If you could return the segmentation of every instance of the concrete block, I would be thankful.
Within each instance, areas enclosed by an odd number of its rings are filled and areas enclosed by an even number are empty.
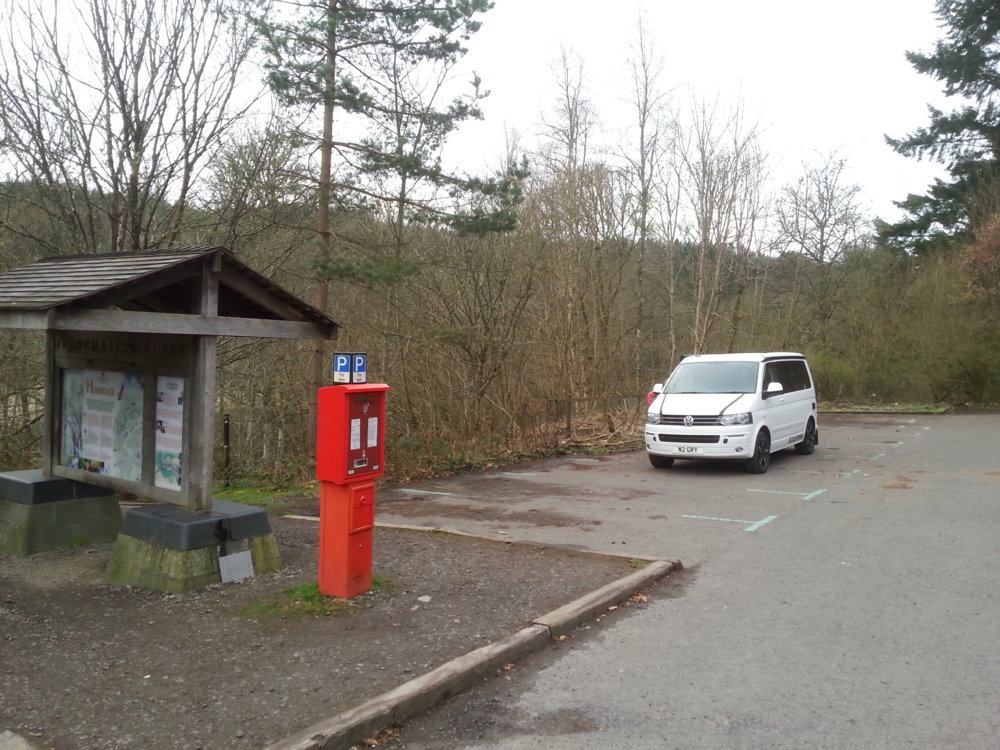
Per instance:
[[[219,559],[220,545],[250,550],[255,575],[281,569],[280,552],[266,513],[263,509],[215,499],[211,511],[194,511],[178,506],[161,504],[131,508],[126,514],[107,571],[107,577],[112,583],[135,586],[172,593],[185,593],[222,581]]]
[[[39,469],[18,471],[0,472],[0,497],[23,504],[38,504],[76,499],[106,496],[111,496],[115,494],[106,488],[96,486],[73,480],[46,475]]]
[[[155,545],[181,551],[197,549],[230,540],[248,539],[271,534],[271,529],[267,514],[264,509],[214,498],[211,510],[194,511],[177,505],[163,503],[133,508],[126,513],[121,530],[123,534],[148,541]]]
[[[197,590],[221,581],[218,562],[218,548],[214,547],[183,551],[170,549],[122,534],[117,539],[107,570],[107,578],[111,583],[133,586],[170,593],[184,593]]]
[[[120,507],[114,494],[105,496],[27,504],[0,497],[0,554],[27,556],[38,552],[114,541],[122,524]]]

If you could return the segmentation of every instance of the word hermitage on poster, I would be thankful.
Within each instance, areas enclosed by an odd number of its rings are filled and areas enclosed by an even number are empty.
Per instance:
[[[90,472],[133,481],[140,481],[142,476],[144,382],[140,374],[94,370],[64,369],[63,374],[63,440],[62,465]]]

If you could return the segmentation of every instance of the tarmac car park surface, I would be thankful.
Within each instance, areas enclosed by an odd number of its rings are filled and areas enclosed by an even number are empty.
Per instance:
[[[994,568],[1000,553],[1000,462],[996,451],[1000,414],[820,416],[820,446],[813,456],[778,453],[768,474],[754,477],[718,464],[677,463],[671,471],[650,470],[642,453],[587,460],[555,459],[508,473],[443,481],[416,488],[451,494],[430,495],[399,489],[383,507],[383,517],[410,518],[425,503],[420,522],[612,552],[681,558],[686,572],[656,586],[639,611],[567,643],[513,673],[458,697],[404,728],[392,747],[405,748],[721,748],[994,748],[1000,735],[1000,657],[995,646],[1000,603]],[[477,493],[477,480],[493,489]]]
[[[813,455],[802,456],[789,449],[773,453],[770,473],[758,476],[744,473],[740,462],[678,461],[670,469],[654,470],[642,451],[607,456],[546,459],[501,470],[444,478],[378,491],[378,518],[380,523],[438,527],[502,539],[560,545],[601,553],[682,560],[686,567],[697,565],[723,546],[816,498],[834,491],[848,479],[888,469],[899,447],[928,431],[927,419],[909,416],[822,415],[820,426],[820,446]]]

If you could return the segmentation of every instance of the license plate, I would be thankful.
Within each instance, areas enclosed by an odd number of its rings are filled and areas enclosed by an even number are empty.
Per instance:
[[[695,446],[679,446],[675,449],[680,453],[687,454],[695,454],[699,453],[701,449]]]

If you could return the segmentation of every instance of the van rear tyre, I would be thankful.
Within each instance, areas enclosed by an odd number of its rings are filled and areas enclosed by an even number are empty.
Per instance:
[[[794,445],[795,452],[802,455],[809,455],[813,453],[818,442],[818,436],[814,420],[810,418],[805,431],[804,439],[800,442]]]

